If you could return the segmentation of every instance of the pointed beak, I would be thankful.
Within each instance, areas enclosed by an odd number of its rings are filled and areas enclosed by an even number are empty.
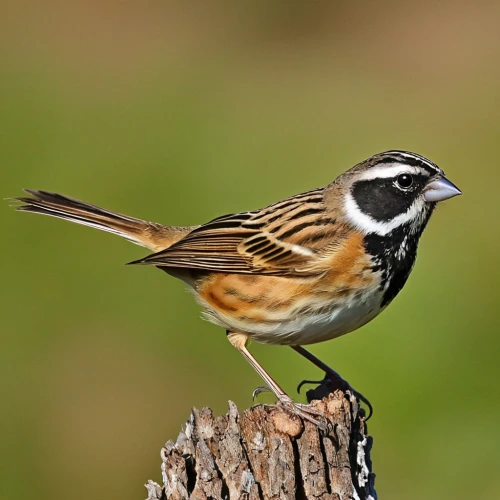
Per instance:
[[[444,177],[440,177],[428,183],[424,190],[424,197],[425,201],[430,202],[437,202],[449,199],[455,196],[462,194],[461,190],[457,188],[454,184]]]

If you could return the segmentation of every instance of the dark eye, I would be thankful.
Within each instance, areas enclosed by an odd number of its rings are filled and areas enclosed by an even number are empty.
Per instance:
[[[413,183],[413,177],[409,174],[400,174],[397,178],[397,185],[402,188],[404,189],[408,189]]]

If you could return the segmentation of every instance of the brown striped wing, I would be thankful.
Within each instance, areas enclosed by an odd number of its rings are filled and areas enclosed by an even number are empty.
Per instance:
[[[319,189],[292,197],[255,212],[246,212],[220,217],[195,229],[179,241],[170,247],[133,263],[150,264],[160,267],[185,268],[231,273],[282,275],[305,275],[318,274],[318,271],[313,271],[315,262],[321,257],[318,251],[331,241],[333,220],[325,216],[326,211],[323,201],[323,189]]]

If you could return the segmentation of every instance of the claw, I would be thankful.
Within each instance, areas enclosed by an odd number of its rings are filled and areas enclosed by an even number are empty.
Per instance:
[[[365,422],[369,420],[373,414],[373,407],[368,399],[362,395],[362,394],[350,387],[349,389],[356,398],[364,403],[368,408],[368,414],[365,418]]]
[[[297,393],[300,394],[300,391],[303,386],[307,384],[320,384],[324,381],[322,380],[317,381],[315,380],[302,380],[297,387]]]
[[[252,401],[255,401],[255,399],[260,393],[265,392],[272,392],[271,388],[267,386],[259,386],[253,391],[252,396]]]

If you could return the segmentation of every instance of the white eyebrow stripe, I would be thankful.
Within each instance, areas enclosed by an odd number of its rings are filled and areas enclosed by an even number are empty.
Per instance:
[[[431,177],[428,171],[421,167],[411,166],[396,162],[390,164],[386,164],[379,166],[370,168],[358,176],[358,180],[371,180],[379,178],[391,178],[404,173],[416,175],[423,174]],[[435,172],[439,174],[439,171]]]

